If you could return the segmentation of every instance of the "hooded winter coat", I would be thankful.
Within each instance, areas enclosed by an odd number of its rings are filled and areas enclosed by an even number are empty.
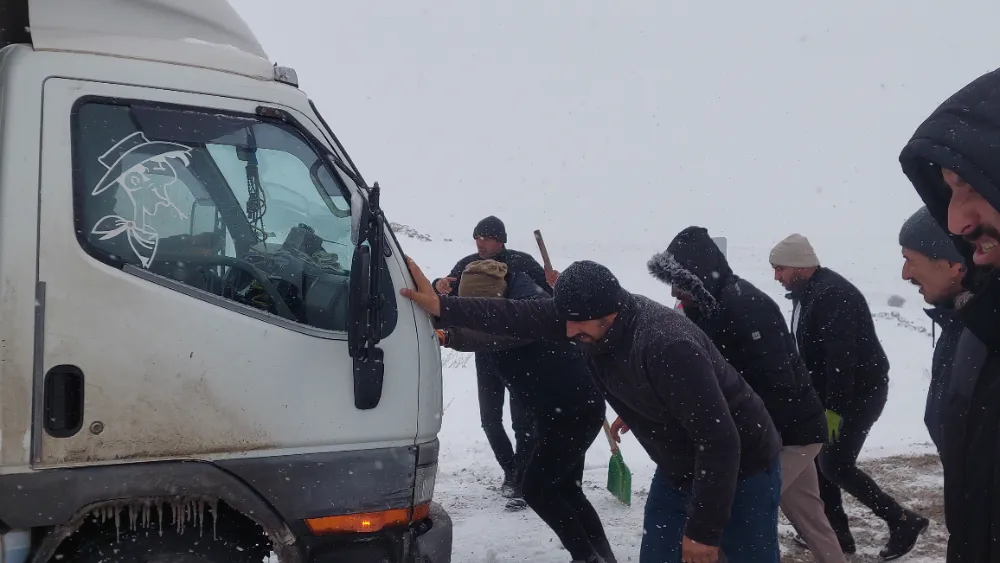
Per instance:
[[[691,491],[692,498],[684,535],[700,543],[718,546],[724,526],[728,522],[738,478],[764,472],[780,453],[781,440],[762,402],[734,368],[728,364],[710,340],[696,325],[679,313],[645,297],[624,292],[624,303],[603,340],[583,347],[597,385],[665,476],[676,487]],[[514,300],[441,297],[440,326],[471,328],[483,332],[520,338],[566,341],[566,326],[552,299]]]
[[[846,417],[865,409],[871,397],[880,396],[888,383],[889,362],[876,333],[870,309],[863,295],[851,282],[832,270],[820,266],[801,291],[789,294],[799,319],[794,335],[802,358],[815,388],[825,408]]]
[[[649,271],[655,278],[693,297],[696,308],[684,308],[684,313],[707,334],[728,362],[735,368],[762,399],[782,438],[783,444],[799,446],[825,442],[827,438],[827,425],[823,406],[811,382],[804,364],[796,351],[794,341],[779,307],[771,298],[750,283],[734,274],[725,256],[703,227],[690,227],[680,232],[669,245],[666,252],[655,255],[648,263]]]
[[[968,291],[956,300],[956,317],[966,328],[958,342],[949,387],[943,400],[941,457],[944,470],[945,514],[949,532],[948,563],[1000,562],[1000,276],[995,269],[978,267],[972,261],[973,247],[954,235],[956,246],[966,259],[968,271],[963,283]],[[1000,210],[1000,73],[1000,69],[979,77],[940,105],[918,128],[899,156],[903,170],[939,225],[946,229],[951,192],[941,176],[942,166],[954,171],[996,210]]]

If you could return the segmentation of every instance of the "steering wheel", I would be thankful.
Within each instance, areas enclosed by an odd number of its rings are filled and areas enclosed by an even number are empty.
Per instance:
[[[203,265],[216,266],[221,265],[239,269],[251,275],[261,286],[274,304],[277,314],[282,317],[292,321],[299,321],[281,296],[279,291],[262,270],[242,259],[216,255],[164,254],[157,254],[156,258],[158,262],[182,262],[197,265]]]

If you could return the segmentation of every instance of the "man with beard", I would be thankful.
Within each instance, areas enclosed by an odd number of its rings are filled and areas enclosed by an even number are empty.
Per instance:
[[[887,523],[890,533],[889,542],[878,554],[884,560],[897,559],[910,551],[929,524],[927,519],[903,507],[880,488],[856,463],[869,432],[881,415],[887,399],[889,362],[877,336],[869,307],[862,293],[845,278],[830,269],[822,267],[809,241],[801,234],[793,234],[777,244],[769,255],[775,279],[789,291],[793,304],[791,327],[796,344],[826,411],[828,430],[828,441],[818,458],[820,473],[820,490],[826,514],[837,535],[844,553],[855,553],[856,547],[842,503],[841,489],[845,490]]]
[[[935,344],[932,362],[931,379],[929,387],[924,419],[932,439],[940,454],[942,443],[941,413],[945,391],[948,387],[956,347],[964,329],[955,317],[955,300],[963,290],[961,283],[966,270],[963,258],[946,233],[935,221],[926,207],[922,207],[904,223],[899,234],[899,242],[904,260],[901,277],[917,286],[924,299],[932,308],[924,310],[933,322],[941,326],[942,334]]]
[[[509,499],[506,509],[511,510],[523,509],[526,505],[521,490],[520,483],[527,456],[533,446],[531,432],[531,418],[519,400],[512,396],[510,402],[512,426],[515,434],[516,450],[511,444],[503,424],[503,410],[505,398],[505,387],[497,373],[489,351],[475,352],[479,407],[482,427],[496,458],[504,473],[502,495]],[[435,280],[434,287],[441,295],[456,295],[465,268],[472,262],[489,259],[505,264],[509,271],[524,273],[536,284],[551,295],[551,288],[546,281],[544,269],[532,256],[526,253],[506,248],[507,236],[504,223],[493,215],[481,220],[474,228],[473,235],[478,252],[460,259],[447,277]]]
[[[678,562],[716,563],[721,549],[730,563],[778,563],[780,554],[777,538],[777,513],[780,494],[780,439],[762,402],[702,331],[684,316],[645,297],[624,290],[609,269],[590,261],[573,262],[557,279],[553,299],[515,300],[439,296],[414,262],[407,259],[417,290],[401,289],[401,293],[446,326],[534,340],[573,341],[581,342],[598,388],[657,464],[646,507],[640,563]]]
[[[586,452],[601,430],[605,416],[605,402],[594,382],[583,354],[572,343],[521,340],[491,335],[463,329],[449,329],[444,332],[443,345],[461,351],[490,350],[498,375],[511,393],[526,409],[533,421],[533,449],[528,454],[520,486],[527,504],[556,534],[576,563],[617,563],[597,512],[583,493],[582,485]],[[460,297],[504,297],[516,300],[548,297],[547,293],[523,273],[509,273],[506,266],[491,259],[470,263],[463,274],[458,291]]]
[[[708,335],[727,361],[734,367],[761,398],[782,438],[781,467],[782,478],[781,508],[820,563],[842,563],[847,560],[826,516],[820,494],[815,460],[827,438],[827,427],[824,409],[797,352],[781,310],[771,298],[747,281],[734,274],[725,256],[705,228],[693,226],[683,230],[670,242],[666,251],[653,256],[648,263],[649,272],[656,278],[671,287],[672,296],[681,301],[685,315]],[[611,429],[622,428],[622,423],[617,419]]]
[[[1000,210],[1000,71],[993,71],[974,80],[943,103],[920,125],[900,155],[901,166],[937,223],[951,233],[968,269],[963,281],[965,290],[955,302],[955,315],[966,329],[958,343],[943,412],[942,451],[946,521],[950,534],[947,562],[952,563],[1000,561]]]

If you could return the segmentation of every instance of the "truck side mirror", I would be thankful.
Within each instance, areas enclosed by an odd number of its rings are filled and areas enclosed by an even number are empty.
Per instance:
[[[384,239],[383,222],[379,205],[380,189],[377,182],[368,191],[367,202],[358,191],[352,195],[352,241],[355,246],[351,269],[349,295],[348,347],[353,361],[355,407],[364,410],[376,408],[381,399],[384,376],[384,351],[377,346],[380,339],[382,299],[380,282],[382,273],[382,258]]]
[[[353,372],[355,405],[357,409],[368,410],[377,407],[381,399],[384,379],[384,353],[375,340],[381,327],[377,325],[377,300],[382,298],[376,293],[372,293],[371,273],[372,269],[371,248],[365,245],[355,247],[351,268],[348,307],[349,312],[348,335],[349,354],[353,359]],[[376,262],[375,267],[381,266]]]
[[[348,317],[348,344],[350,356],[357,359],[365,344],[364,340],[369,333],[369,325],[370,320],[369,309],[371,303],[370,284],[371,251],[367,245],[356,246],[353,254],[349,284]]]

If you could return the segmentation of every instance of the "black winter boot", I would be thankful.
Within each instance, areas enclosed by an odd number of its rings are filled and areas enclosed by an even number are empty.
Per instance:
[[[884,561],[889,561],[897,559],[909,553],[914,547],[919,537],[929,527],[929,520],[911,511],[907,510],[900,519],[889,524],[890,536],[887,546],[879,552],[879,556]]]
[[[595,550],[602,560],[606,563],[618,563],[609,541],[605,539],[598,545],[594,545]],[[592,544],[594,543],[592,539]]]
[[[501,495],[505,498],[512,498],[516,492],[518,482],[514,471],[506,471],[503,483],[501,489]]]
[[[520,487],[514,487],[508,501],[505,506],[505,510],[512,512],[522,510],[527,508],[527,503],[524,498],[522,493]]]

